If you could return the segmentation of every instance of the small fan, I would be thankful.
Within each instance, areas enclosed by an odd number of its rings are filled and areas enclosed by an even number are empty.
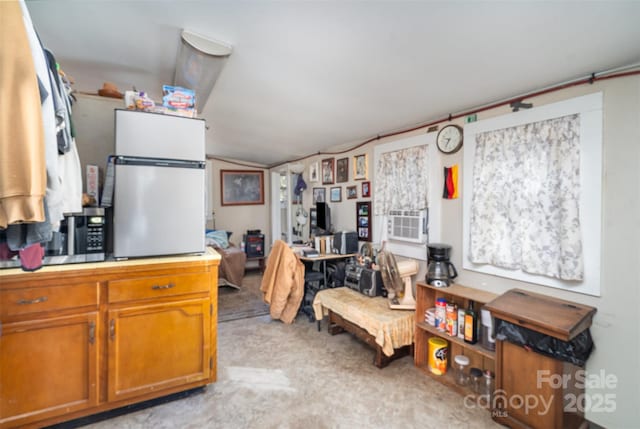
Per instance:
[[[400,265],[397,263],[393,254],[385,250],[383,244],[383,249],[377,254],[377,262],[380,268],[384,286],[388,290],[389,306],[392,309],[411,310],[416,308],[416,302],[413,296],[413,292],[411,276],[418,273],[418,265],[415,260],[403,260]]]

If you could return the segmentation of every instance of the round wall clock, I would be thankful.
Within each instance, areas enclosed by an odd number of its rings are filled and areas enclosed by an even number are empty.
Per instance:
[[[441,129],[438,133],[436,142],[439,150],[443,153],[448,154],[452,154],[460,150],[462,146],[463,142],[463,130],[460,126],[454,125],[447,125]]]

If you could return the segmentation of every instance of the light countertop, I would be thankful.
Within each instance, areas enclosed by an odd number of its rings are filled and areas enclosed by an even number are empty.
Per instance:
[[[219,261],[221,257],[219,253],[211,247],[207,247],[205,253],[201,254],[162,256],[149,257],[121,260],[109,259],[105,261],[44,266],[34,273],[46,273],[61,272],[73,270],[89,270],[107,268],[113,268],[144,265],[202,261],[215,260]],[[24,271],[20,268],[10,268],[6,269],[0,269],[0,277],[21,274],[29,274],[32,272]]]

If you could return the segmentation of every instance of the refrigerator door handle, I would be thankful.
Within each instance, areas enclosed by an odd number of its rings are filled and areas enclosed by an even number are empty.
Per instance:
[[[204,169],[206,164],[204,161],[178,160],[174,159],[150,158],[123,156],[116,156],[114,161],[116,165],[143,166],[168,167],[181,168]]]

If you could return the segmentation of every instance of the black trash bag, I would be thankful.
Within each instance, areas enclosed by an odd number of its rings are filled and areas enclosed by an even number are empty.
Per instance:
[[[496,319],[496,340],[505,340],[532,350],[544,355],[551,357],[583,367],[594,348],[594,344],[589,329],[586,329],[569,341],[564,341],[551,336],[516,325],[500,319]]]

